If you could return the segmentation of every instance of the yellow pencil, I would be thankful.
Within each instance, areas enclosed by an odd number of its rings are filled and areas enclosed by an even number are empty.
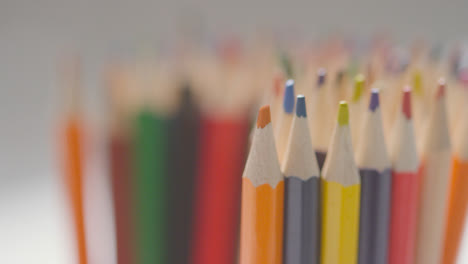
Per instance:
[[[340,102],[338,114],[338,122],[335,128],[323,171],[323,215],[322,238],[322,264],[357,264],[358,233],[359,227],[360,180],[358,170],[355,163],[354,158],[349,125],[349,119],[348,104],[345,102]]]

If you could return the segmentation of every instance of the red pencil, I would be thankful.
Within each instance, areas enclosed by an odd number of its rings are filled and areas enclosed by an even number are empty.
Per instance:
[[[205,117],[201,120],[199,166],[195,194],[195,205],[194,234],[192,244],[192,264],[226,264],[233,263],[236,257],[238,236],[241,184],[241,178],[246,151],[249,123],[247,118],[232,119],[220,117]]]
[[[133,249],[132,217],[131,180],[131,139],[128,130],[128,112],[128,107],[124,104],[128,98],[128,81],[126,73],[123,69],[116,67],[107,72],[105,85],[110,98],[110,117],[111,121],[107,149],[109,156],[109,173],[111,182],[114,211],[115,234],[116,240],[116,250],[117,264],[129,264],[134,262],[132,249]]]
[[[392,180],[392,193],[390,231],[389,252],[389,264],[412,264],[414,261],[414,256],[416,233],[417,212],[418,198],[418,174],[419,162],[414,137],[413,123],[411,113],[411,93],[409,88],[406,88],[403,95],[402,110],[397,118],[393,133],[392,152],[392,167],[393,171]]]

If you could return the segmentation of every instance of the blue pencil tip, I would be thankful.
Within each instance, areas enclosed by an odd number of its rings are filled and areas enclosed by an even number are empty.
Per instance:
[[[379,90],[374,88],[374,89],[371,90],[371,94],[369,106],[369,108],[373,113],[379,106]]]
[[[306,111],[305,96],[303,95],[298,95],[297,98],[296,109],[296,113],[297,117],[305,117],[307,116]]]
[[[324,68],[320,68],[317,73],[318,76],[317,83],[320,88],[324,83],[326,78],[326,74],[327,74],[325,69]]]
[[[284,96],[283,107],[285,112],[291,114],[293,113],[294,109],[295,98],[294,91],[294,80],[290,79],[286,82],[286,87],[284,92]]]

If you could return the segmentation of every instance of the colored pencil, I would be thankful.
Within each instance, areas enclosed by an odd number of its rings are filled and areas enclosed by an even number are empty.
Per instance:
[[[285,177],[285,209],[284,219],[285,223],[284,228],[284,264],[319,264],[320,256],[320,181],[319,170],[315,155],[311,141],[306,112],[305,96],[298,94],[296,106],[296,115],[294,116],[282,170]]]
[[[168,241],[168,263],[177,264],[182,264],[189,263],[192,228],[194,191],[194,187],[197,167],[197,159],[199,131],[199,111],[194,101],[191,89],[186,83],[179,94],[181,99],[179,108],[171,122],[170,130],[169,163],[169,189],[168,202],[169,206]]]
[[[75,236],[79,263],[84,264],[88,263],[87,254],[85,228],[83,190],[84,182],[84,161],[83,154],[84,143],[83,126],[81,118],[80,94],[80,66],[78,60],[71,60],[61,67],[62,81],[67,93],[68,108],[64,122],[63,133],[63,145],[64,159],[65,181],[71,205]]]
[[[446,113],[445,98],[445,82],[440,79],[438,90],[431,114],[428,121],[427,132],[423,147],[420,200],[416,255],[416,264],[424,264],[439,263],[442,257],[445,221],[445,215],[447,207],[450,167],[451,150]]]
[[[372,264],[374,263],[387,264],[388,234],[390,216],[391,184],[391,167],[385,143],[379,98],[379,90],[372,89],[368,111],[364,115],[361,132],[362,138],[356,151],[357,155],[356,160],[359,170],[361,178],[360,222],[359,233],[359,247],[358,264]]]
[[[468,122],[466,117],[468,113],[468,109],[465,105],[464,117],[457,128],[454,144],[454,155],[452,159],[452,172],[450,186],[449,204],[445,230],[444,251],[442,263],[447,264],[452,264],[456,262],[465,225],[468,206],[468,155]]]
[[[265,106],[260,109],[257,120],[257,128],[242,178],[242,198],[240,252],[240,264],[278,264],[282,263],[283,229],[283,214],[284,182],[277,157],[273,135],[269,106]]]
[[[349,106],[350,112],[350,122],[352,141],[353,146],[358,146],[358,141],[361,136],[362,128],[362,120],[363,114],[365,110],[365,79],[362,74],[358,74],[354,80],[354,88],[352,96]]]
[[[323,170],[322,192],[323,206],[322,245],[321,264],[353,264],[357,263],[359,222],[360,180],[358,169],[355,164],[349,125],[349,117],[348,106],[346,102],[341,102],[338,111],[338,121],[332,136],[330,147]]]
[[[272,124],[275,124],[275,130],[277,129],[276,127],[278,123],[278,119],[281,114],[283,107],[282,107],[284,88],[285,84],[283,74],[279,73],[278,73],[274,76],[273,81],[273,85],[271,93],[272,93],[271,106],[271,110]]]
[[[244,163],[248,135],[249,121],[247,116],[241,115],[233,117],[202,114],[201,118],[199,138],[198,166],[195,190],[195,209],[196,214],[193,220],[193,233],[191,250],[192,263],[201,264],[234,263],[238,238],[239,214],[240,207],[241,185],[242,164]]]
[[[160,116],[147,106],[144,106],[135,117],[133,131],[133,147],[134,159],[132,163],[134,167],[133,198],[135,202],[134,209],[136,241],[135,245],[136,263],[166,263],[167,243],[167,175],[168,133],[168,118]]]
[[[416,144],[414,137],[414,131],[411,110],[411,89],[408,87],[404,90],[401,109],[397,117],[392,136],[392,148],[391,152],[392,168],[392,193],[390,231],[389,248],[389,264],[413,264],[415,252],[417,215],[418,205],[418,181],[419,161]]]
[[[286,82],[283,100],[283,110],[280,115],[278,119],[278,124],[275,136],[278,153],[278,157],[280,164],[282,163],[288,142],[291,125],[294,115],[294,103],[295,99],[294,86],[294,81],[291,79]]]
[[[116,240],[116,255],[118,264],[126,264],[133,263],[134,259],[132,248],[134,244],[132,228],[132,209],[131,182],[132,184],[131,161],[132,156],[131,149],[131,139],[129,134],[127,110],[124,102],[129,98],[125,98],[127,85],[126,73],[120,69],[114,69],[108,72],[107,86],[110,99],[111,117],[111,125],[108,144],[109,162],[109,169],[112,191]]]
[[[324,126],[328,122],[327,118],[330,117],[325,113],[327,112],[326,91],[325,87],[326,79],[327,74],[325,69],[322,68],[317,71],[317,82],[311,97],[308,104],[307,108],[309,112],[308,117],[312,141],[314,141],[317,160],[320,170],[322,170],[325,160],[330,136],[327,130]]]
[[[430,104],[426,98],[427,96],[428,90],[424,84],[422,73],[419,69],[415,69],[412,74],[413,91],[412,100],[412,105],[414,116],[414,125],[418,149],[421,153],[423,148],[425,138],[424,133],[428,132],[425,130],[428,116],[427,108]]]

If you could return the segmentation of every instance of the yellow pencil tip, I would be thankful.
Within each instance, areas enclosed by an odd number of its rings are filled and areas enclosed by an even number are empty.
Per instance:
[[[353,95],[352,100],[354,102],[355,102],[359,100],[363,93],[365,83],[365,79],[364,75],[360,74],[359,73],[356,77],[355,75],[354,84],[355,82]]]
[[[348,125],[349,123],[349,115],[348,104],[346,101],[342,101],[339,103],[338,118],[338,124],[341,125]]]
[[[414,72],[413,79],[413,90],[416,94],[420,94],[419,95],[423,93],[422,80],[422,75],[421,71],[417,70]]]

